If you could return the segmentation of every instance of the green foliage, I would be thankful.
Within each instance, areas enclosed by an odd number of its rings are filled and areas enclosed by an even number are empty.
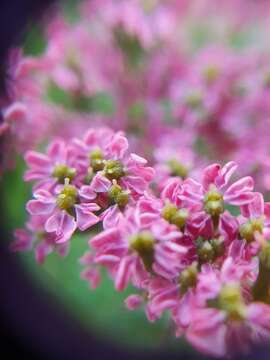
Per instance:
[[[172,105],[169,99],[163,99],[161,102],[161,106],[164,112],[164,120],[165,122],[170,124],[171,122],[172,124],[174,123],[174,119],[172,109]]]
[[[128,112],[128,117],[132,119],[143,119],[141,118],[145,117],[145,105],[142,101],[138,101],[136,102],[135,102],[129,107]]]
[[[26,218],[25,204],[27,200],[30,196],[30,188],[29,184],[25,183],[22,178],[25,167],[22,161],[17,159],[15,168],[11,171],[6,171],[4,174],[0,184],[1,186],[1,194],[2,204],[4,204],[5,211],[3,215],[4,215],[5,225],[6,230],[11,231],[18,227],[23,226]]]
[[[41,55],[44,51],[46,47],[46,41],[43,33],[42,26],[38,24],[31,24],[31,30],[27,32],[24,43],[24,49],[23,47],[24,53],[25,55],[36,56]]]
[[[97,113],[107,115],[113,115],[115,111],[115,107],[113,99],[108,93],[104,92],[97,93],[92,96],[79,95],[75,95],[62,89],[52,82],[48,87],[46,99],[50,102],[55,104],[60,105],[71,111],[74,110],[90,113]]]
[[[61,3],[63,11],[64,14],[67,20],[71,23],[73,23],[79,20],[78,4],[79,0],[62,0]]]
[[[225,206],[225,210],[229,211],[233,216],[237,216],[240,215],[239,207],[232,205],[226,204]]]
[[[238,50],[242,50],[248,47],[251,43],[255,43],[260,39],[259,30],[259,24],[257,24],[247,29],[240,31],[236,31],[230,34],[229,41],[229,45],[233,47],[234,49]]]
[[[206,24],[192,24],[192,25],[189,30],[191,36],[192,50],[196,51],[204,46],[209,42],[211,42],[211,38],[212,38],[211,34],[209,30],[205,25]]]
[[[114,32],[116,42],[118,46],[123,52],[126,56],[127,63],[132,67],[137,68],[141,63],[145,55],[144,49],[142,47],[137,37],[126,34],[121,28],[117,28]]]
[[[71,110],[73,106],[73,100],[71,94],[68,92],[67,92],[61,88],[56,85],[52,83],[50,84],[49,85],[47,91],[47,100],[58,105],[61,105],[66,108]]]

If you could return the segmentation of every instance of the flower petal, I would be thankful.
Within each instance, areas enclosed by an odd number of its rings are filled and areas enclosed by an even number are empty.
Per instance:
[[[99,210],[99,206],[95,203],[88,203],[90,204],[85,204],[75,205],[76,218],[77,226],[82,232],[99,222],[99,217],[92,212],[95,211]]]

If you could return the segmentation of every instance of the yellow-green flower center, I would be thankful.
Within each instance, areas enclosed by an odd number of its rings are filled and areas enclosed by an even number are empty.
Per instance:
[[[195,91],[195,89],[193,92],[186,96],[185,101],[185,102],[187,106],[193,109],[198,109],[202,107],[203,101],[201,93],[199,91]]]
[[[142,2],[141,0],[141,5],[146,13],[150,13],[151,12],[155,9],[159,2],[159,0],[143,0]]]
[[[152,271],[152,267],[154,260],[154,250],[155,240],[152,234],[148,231],[143,231],[131,237],[130,240],[129,245],[130,243],[130,248],[138,254],[142,260],[143,263],[146,270],[150,272]]]
[[[255,233],[257,232],[261,234],[263,231],[263,226],[264,226],[262,218],[254,218],[256,219],[252,219],[249,221],[240,226],[240,231],[239,229],[240,235],[243,239],[244,239],[249,243],[253,242],[255,239]]]
[[[220,215],[224,212],[224,204],[223,195],[219,192],[215,186],[212,186],[209,191],[205,196],[204,199],[204,209],[207,213],[213,217],[216,217]]]
[[[211,262],[215,259],[215,252],[213,248],[213,247],[209,241],[205,240],[206,241],[203,241],[201,245],[198,247],[197,252],[200,263]]]
[[[56,201],[57,205],[60,209],[68,211],[72,209],[74,205],[78,202],[78,194],[77,190],[75,186],[69,184],[65,184],[61,192],[58,196]]]
[[[108,160],[105,162],[104,173],[104,174],[108,179],[113,180],[113,179],[117,180],[124,176],[125,176],[124,168],[122,163],[120,161],[116,160]]]
[[[129,199],[129,192],[122,189],[118,184],[114,183],[108,192],[109,198],[113,204],[117,204],[120,208],[124,208],[128,203]]]
[[[168,161],[168,165],[170,169],[172,177],[173,176],[177,176],[182,178],[186,178],[188,175],[188,168],[175,159],[172,159]]]
[[[76,170],[75,168],[71,168],[65,165],[59,164],[60,165],[56,165],[54,169],[53,168],[52,176],[56,178],[57,178],[59,183],[64,183],[65,179],[67,178],[71,181],[73,180],[76,175]]]
[[[102,151],[98,148],[97,149],[92,151],[89,155],[91,168],[92,168],[93,172],[97,172],[103,170],[104,166],[105,166],[104,162],[103,155]]]
[[[240,287],[235,285],[224,285],[219,295],[218,300],[219,308],[227,313],[227,315],[230,320],[237,321],[244,320],[245,316],[245,309],[246,311],[244,300],[243,300]]]
[[[197,283],[198,267],[196,262],[195,262],[191,265],[189,266],[181,272],[179,279],[180,290],[181,294],[185,294],[189,288],[191,288],[195,287]]]
[[[214,82],[218,79],[219,75],[219,69],[215,66],[209,66],[205,68],[203,74],[206,81],[206,82],[210,84]]]
[[[216,259],[224,254],[224,239],[221,237],[208,240],[206,240],[201,237],[199,237],[196,241],[196,246],[199,263],[202,264],[208,262],[212,262],[216,260]]]
[[[184,228],[189,214],[187,209],[179,209],[174,205],[170,203],[169,203],[165,205],[162,211],[162,217],[170,223],[175,225],[179,228],[182,229]]]
[[[270,304],[270,243],[265,241],[262,245],[262,248],[259,254],[259,273],[255,282],[252,288],[252,293],[254,302],[255,301],[260,301],[265,303]]]

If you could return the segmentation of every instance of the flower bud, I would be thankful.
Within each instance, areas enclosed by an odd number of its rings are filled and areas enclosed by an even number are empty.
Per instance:
[[[197,266],[198,268],[197,262],[193,262],[192,265],[189,266],[181,272],[179,279],[180,289],[181,294],[185,294],[188,289],[196,286],[197,282],[197,277],[198,271]]]
[[[214,249],[212,245],[209,241],[205,240],[207,241],[203,241],[201,245],[198,249],[197,252],[199,259],[200,263],[211,262],[215,259],[215,253]]]
[[[258,218],[257,219],[253,219],[240,226],[240,231],[239,229],[240,235],[243,239],[244,239],[249,243],[253,242],[255,239],[255,232],[262,233],[263,229],[263,223],[262,219]]]
[[[56,201],[57,205],[60,209],[68,211],[68,210],[72,209],[75,204],[77,203],[78,197],[78,193],[76,187],[68,183],[67,178],[65,181],[66,183],[63,188],[61,192],[58,196]]]
[[[186,222],[187,219],[189,214],[187,209],[179,209],[174,205],[170,203],[169,203],[165,205],[162,211],[162,217],[170,223],[176,225],[179,229],[183,230],[185,226]]]
[[[104,173],[104,174],[107,178],[111,180],[115,179],[117,180],[124,176],[125,176],[125,174],[123,166],[121,162],[117,160],[109,160],[105,162]]]
[[[245,318],[245,305],[242,296],[241,291],[239,286],[230,284],[228,285],[224,285],[219,295],[218,300],[219,308],[227,313],[228,318],[231,320],[237,321],[242,320]]]
[[[213,217],[216,217],[220,215],[224,212],[224,203],[222,193],[221,195],[215,187],[212,187],[209,192],[205,195],[204,202],[204,209],[207,213]]]
[[[67,178],[71,181],[73,180],[76,175],[76,170],[75,168],[71,168],[66,165],[61,165],[61,164],[55,166],[52,175],[53,177],[57,178],[59,183],[64,183],[65,179],[66,178]]]
[[[124,208],[128,203],[129,199],[129,192],[124,190],[122,190],[121,186],[118,185],[114,179],[114,182],[108,193],[110,200],[113,204],[117,204],[120,208]]]
[[[90,164],[94,172],[97,172],[103,170],[104,166],[104,163],[102,151],[99,149],[95,149],[97,150],[92,151],[89,156],[90,158]]]
[[[130,248],[135,251],[136,251],[139,256],[140,256],[147,271],[151,271],[154,260],[154,246],[155,242],[154,238],[150,232],[148,231],[143,231],[130,238]]]
[[[188,168],[180,162],[174,159],[172,159],[168,161],[168,165],[170,169],[171,173],[171,176],[177,176],[183,179],[185,179],[188,175]]]

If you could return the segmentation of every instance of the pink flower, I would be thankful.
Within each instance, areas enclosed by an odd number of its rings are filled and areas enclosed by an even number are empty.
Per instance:
[[[98,223],[100,218],[93,213],[101,208],[96,203],[85,201],[80,191],[75,186],[70,185],[68,181],[65,181],[65,185],[58,187],[55,195],[46,190],[42,189],[37,190],[34,194],[35,200],[30,200],[27,204],[27,211],[32,215],[42,215],[47,217],[46,221],[44,225],[44,230],[49,233],[53,233],[55,238],[55,243],[63,243],[69,240],[76,229],[77,228],[83,231]],[[92,199],[95,199],[95,194],[92,194]]]
[[[153,168],[145,166],[147,162],[146,160],[135,154],[128,154],[128,143],[126,138],[121,133],[117,133],[112,136],[104,150],[104,168],[96,173],[92,181],[92,189],[97,192],[104,192],[110,188],[113,180],[116,180],[119,185],[125,190],[129,190],[132,196],[141,195],[147,187],[153,178],[154,174]]]
[[[236,171],[237,165],[235,162],[229,162],[222,168],[217,164],[211,165],[204,170],[202,180],[202,184],[190,179],[186,180],[183,185],[184,190],[181,198],[191,201],[199,206],[203,200],[208,201],[219,201],[219,199],[211,199],[211,191],[213,191],[213,197],[220,195],[221,199],[227,204],[238,206],[247,204],[253,200],[253,192],[254,183],[251,177],[245,177],[232,184],[225,190],[232,175]],[[190,200],[186,199],[185,195],[190,196]],[[205,195],[210,196],[210,199],[205,199]]]
[[[25,160],[27,164],[30,168],[25,172],[24,179],[27,181],[38,181],[35,188],[48,188],[48,190],[52,189],[58,182],[63,184],[66,178],[73,181],[77,174],[76,166],[78,166],[76,163],[76,159],[71,152],[71,150],[65,142],[61,140],[56,140],[51,142],[47,150],[47,155],[34,151],[28,151],[25,156]]]
[[[195,348],[208,355],[222,357],[232,354],[242,352],[246,353],[252,344],[261,344],[269,341],[270,334],[269,323],[270,309],[269,305],[254,302],[246,306],[243,315],[245,318],[233,321],[226,321],[226,313],[217,309],[211,308],[194,311],[193,316],[193,322],[186,334],[187,339]]]
[[[179,285],[172,281],[157,276],[156,278],[150,279],[147,284],[147,290],[149,294],[148,297],[148,301],[146,310],[149,320],[153,321],[161,317],[161,316],[165,310],[171,310],[175,309],[178,304],[180,295],[179,292]]]
[[[126,307],[130,310],[134,310],[138,308],[143,302],[143,300],[142,296],[138,295],[130,295],[125,299],[125,303]]]
[[[187,340],[199,350],[206,354],[221,357],[233,352],[244,351],[247,349],[252,338],[252,324],[249,317],[250,305],[246,305],[246,301],[251,297],[246,291],[244,284],[253,281],[255,277],[254,270],[257,265],[252,262],[243,261],[234,263],[232,257],[228,257],[225,261],[220,271],[206,265],[198,277],[197,292],[199,301],[198,306],[193,309],[192,315],[189,327],[186,333]],[[212,342],[215,338],[214,347]]]
[[[203,309],[193,314],[193,322],[192,326],[188,330],[186,336],[188,341],[196,348],[203,353],[213,356],[219,357],[223,357],[227,354],[226,339],[226,335],[225,314],[215,309]]]
[[[184,228],[185,222],[188,216],[188,212],[184,210],[180,211],[181,206],[181,202],[179,198],[181,191],[181,180],[177,178],[172,178],[167,181],[161,194],[159,199],[150,193],[145,192],[143,196],[138,200],[137,205],[138,210],[140,214],[140,221],[143,227],[154,223],[163,219],[167,221],[168,223],[176,225],[180,225],[182,218],[182,229]]]
[[[45,261],[46,257],[54,250],[61,256],[66,256],[69,250],[69,243],[61,243],[59,244],[55,242],[55,238],[53,234],[44,232],[44,224],[47,218],[43,216],[34,216],[30,218],[27,224],[27,229],[17,229],[14,234],[15,238],[13,242],[10,247],[12,251],[29,251],[34,249],[36,261],[41,264]]]
[[[225,210],[225,206],[227,205],[239,206],[248,204],[253,200],[254,194],[253,192],[254,182],[251,177],[245,177],[237,181],[228,187],[228,182],[238,166],[233,162],[229,162],[222,168],[217,164],[210,165],[203,172],[202,182],[200,183],[191,179],[185,180],[182,186],[182,192],[180,198],[186,206],[196,211],[193,220],[197,222],[199,228],[204,228],[207,233],[211,234],[213,231],[212,227],[217,225],[212,222],[221,219],[221,226],[230,227],[230,223],[226,224],[231,218]]]
[[[100,284],[101,280],[101,275],[98,267],[93,266],[94,262],[94,256],[91,252],[87,251],[80,259],[80,264],[86,267],[84,269],[81,273],[81,278],[88,281],[89,284],[92,289],[94,289]]]
[[[8,80],[8,94],[12,100],[18,100],[21,96],[26,97],[28,96],[33,97],[38,96],[40,92],[40,89],[37,83],[32,79],[31,74],[34,71],[38,70],[40,67],[39,61],[37,59],[30,57],[24,57],[21,49],[15,48],[10,51],[9,57]]]
[[[129,145],[127,140],[121,131],[114,133],[110,130],[106,128],[102,128],[98,130],[90,129],[82,141],[78,139],[73,139],[72,146],[80,164],[90,173],[90,184],[92,189],[98,193],[105,193],[110,189],[114,181],[124,190],[130,191],[131,196],[135,197],[142,194],[152,180],[154,175],[153,168],[145,166],[147,161],[139,156],[128,151]]]
[[[270,306],[267,304],[262,303],[258,302],[254,302],[249,305],[247,311],[247,320],[251,329],[252,332],[251,339],[255,344],[257,343],[262,344],[268,342],[270,337],[270,329],[269,325],[270,313]]]
[[[186,248],[178,244],[177,240],[182,237],[180,232],[171,227],[157,224],[149,228],[141,227],[137,215],[134,219],[134,210],[130,208],[130,211],[118,226],[104,231],[91,239],[89,243],[96,251],[95,262],[103,265],[109,269],[114,279],[115,285],[117,290],[123,290],[127,285],[130,280],[136,286],[141,287],[143,283],[149,276],[152,271],[168,278],[181,268],[181,259],[186,252]]]
[[[254,252],[257,246],[257,252],[261,246],[260,239],[262,235],[268,240],[270,233],[270,203],[265,203],[262,194],[258,193],[254,193],[254,197],[253,201],[246,205],[241,206],[241,212],[242,216],[239,217],[240,227],[240,233],[243,239],[245,239],[247,243],[251,244],[253,242],[257,243],[255,245]]]
[[[164,311],[169,310],[173,319],[177,326],[177,332],[181,333],[186,330],[190,323],[192,318],[192,311],[198,304],[197,293],[196,289],[198,268],[195,262],[182,268],[175,278],[170,280],[157,276],[146,283],[146,286],[149,293],[147,306],[146,310],[149,320],[153,321],[161,317]]]

